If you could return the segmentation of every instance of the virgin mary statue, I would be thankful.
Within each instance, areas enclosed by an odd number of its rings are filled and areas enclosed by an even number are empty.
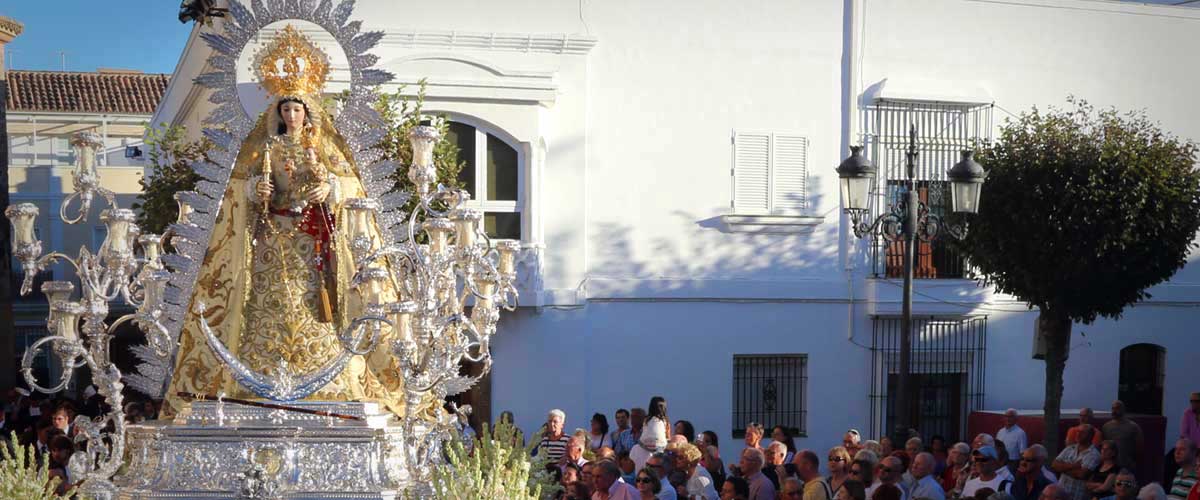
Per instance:
[[[324,53],[290,25],[258,53],[253,64],[261,86],[271,94],[271,105],[263,112],[239,150],[204,259],[200,265],[167,396],[172,410],[179,411],[185,404],[178,392],[251,398],[209,348],[199,323],[200,314],[228,350],[253,371],[267,374],[282,369],[295,375],[314,371],[343,351],[339,333],[357,316],[363,316],[364,301],[349,285],[354,271],[342,204],[346,199],[366,196],[347,146],[321,103],[321,91],[330,65]],[[373,401],[398,414],[403,411],[402,381],[394,359],[381,348],[363,356],[354,356],[342,373],[307,399],[329,401]],[[381,300],[395,301],[395,291],[387,284]],[[379,345],[390,345],[392,334],[385,326]],[[194,312],[197,303],[205,304],[203,313]],[[379,242],[379,229],[372,227],[373,237]]]

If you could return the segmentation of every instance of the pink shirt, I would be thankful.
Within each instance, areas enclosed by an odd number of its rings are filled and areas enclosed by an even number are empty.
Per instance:
[[[621,478],[618,477],[609,488],[606,496],[603,492],[597,491],[592,493],[592,500],[638,500],[641,496],[637,489],[627,483]]]
[[[1184,412],[1180,436],[1189,438],[1194,444],[1200,444],[1200,423],[1197,423],[1196,416],[1191,407],[1189,407]]]

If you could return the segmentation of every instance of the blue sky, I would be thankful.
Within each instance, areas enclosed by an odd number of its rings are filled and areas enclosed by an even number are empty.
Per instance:
[[[8,45],[8,63],[12,69],[63,70],[61,51],[66,51],[66,71],[95,71],[101,67],[139,70],[150,73],[169,73],[173,71],[193,25],[178,22],[179,0],[0,0],[0,14],[24,23],[24,32]]]

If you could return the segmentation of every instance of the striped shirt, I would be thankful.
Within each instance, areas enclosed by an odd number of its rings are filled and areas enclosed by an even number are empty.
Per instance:
[[[549,457],[551,462],[557,462],[565,453],[567,445],[572,437],[565,434],[554,440],[548,436],[543,438],[537,450],[537,455]]]
[[[1176,475],[1172,483],[1168,496],[1169,500],[1185,500],[1192,488],[1197,482],[1198,477],[1194,467],[1182,467]]]

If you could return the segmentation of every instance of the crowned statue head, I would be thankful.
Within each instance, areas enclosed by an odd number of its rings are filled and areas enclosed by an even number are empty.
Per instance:
[[[316,118],[315,113],[320,113],[320,96],[329,72],[330,64],[327,54],[290,23],[277,33],[276,38],[260,49],[254,58],[253,69],[261,87],[271,95],[272,111],[268,118],[270,133],[283,134],[294,128],[299,130],[311,129]]]

